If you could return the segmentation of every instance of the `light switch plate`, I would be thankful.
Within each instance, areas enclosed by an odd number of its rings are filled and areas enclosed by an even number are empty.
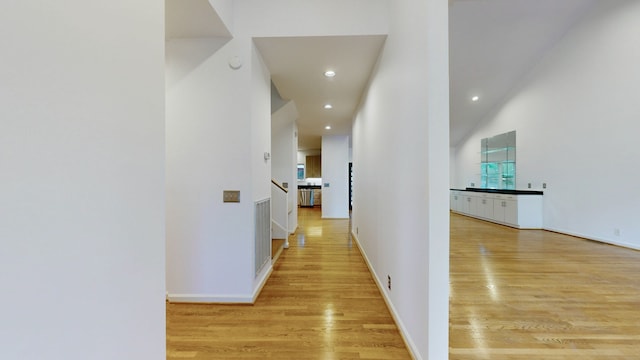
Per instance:
[[[223,202],[228,203],[239,203],[240,201],[240,191],[236,190],[224,190],[223,193]]]
[[[326,188],[330,187],[330,183],[324,183],[324,187]]]

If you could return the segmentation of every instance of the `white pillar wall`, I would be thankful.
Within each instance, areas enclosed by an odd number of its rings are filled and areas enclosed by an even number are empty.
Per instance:
[[[3,292],[0,302],[0,358],[29,360],[44,359],[165,359],[164,164],[164,3],[150,0],[101,2],[62,0],[53,2],[0,1],[0,129],[0,282]]]
[[[257,278],[254,273],[254,202],[270,197],[271,162],[264,159],[264,152],[270,152],[270,85],[269,74],[250,38],[237,36],[233,40],[211,38],[170,40],[167,45],[167,211],[167,289],[170,300],[201,302],[253,302],[260,283],[268,272],[268,266]],[[240,190],[240,203],[223,203],[223,190]],[[229,66],[229,59],[237,55],[242,61],[242,67],[235,69]]]
[[[345,135],[326,135],[322,137],[322,159],[321,164],[322,182],[321,186],[322,194],[322,218],[345,219],[349,219],[349,174],[348,170],[349,160],[349,136]]]
[[[448,55],[448,2],[444,0],[410,0],[389,2],[390,25],[388,38],[353,126],[354,205],[353,210],[353,231],[384,295],[416,359],[446,359],[448,355],[448,263],[449,239],[448,186],[449,182]],[[386,289],[387,276],[392,277],[393,290]]]
[[[272,177],[280,183],[288,182],[288,200],[291,211],[288,219],[289,233],[293,233],[297,227],[297,165],[297,152],[298,142],[296,121],[298,116],[297,110],[294,103],[290,101],[276,112],[272,116],[272,140],[271,144],[272,158]]]

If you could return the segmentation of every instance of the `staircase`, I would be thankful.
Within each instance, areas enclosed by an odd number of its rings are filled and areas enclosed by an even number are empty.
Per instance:
[[[272,262],[275,262],[283,250],[289,247],[288,238],[289,233],[288,228],[288,220],[290,209],[290,204],[288,190],[272,178],[271,191],[272,206],[271,213],[272,245]]]

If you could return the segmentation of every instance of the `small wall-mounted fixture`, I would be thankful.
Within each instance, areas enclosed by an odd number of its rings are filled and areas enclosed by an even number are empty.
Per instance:
[[[265,161],[269,160],[271,156],[269,152],[264,152],[264,159]]]
[[[241,68],[243,64],[243,63],[239,56],[233,56],[229,58],[229,65],[232,69],[236,70]]]
[[[240,191],[236,190],[223,190],[223,202],[228,203],[239,203],[240,201]]]

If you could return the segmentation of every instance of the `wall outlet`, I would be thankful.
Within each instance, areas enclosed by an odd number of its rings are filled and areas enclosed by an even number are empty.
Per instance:
[[[388,285],[388,290],[391,290],[391,279],[390,275],[386,276],[388,277],[387,281],[388,279],[387,287]]]
[[[547,184],[545,183],[542,184],[543,189],[546,189],[547,188]]]
[[[528,187],[529,189],[533,186],[532,185],[531,183],[528,183]]]
[[[475,185],[475,183],[471,182],[470,185],[472,187],[476,186]]]

